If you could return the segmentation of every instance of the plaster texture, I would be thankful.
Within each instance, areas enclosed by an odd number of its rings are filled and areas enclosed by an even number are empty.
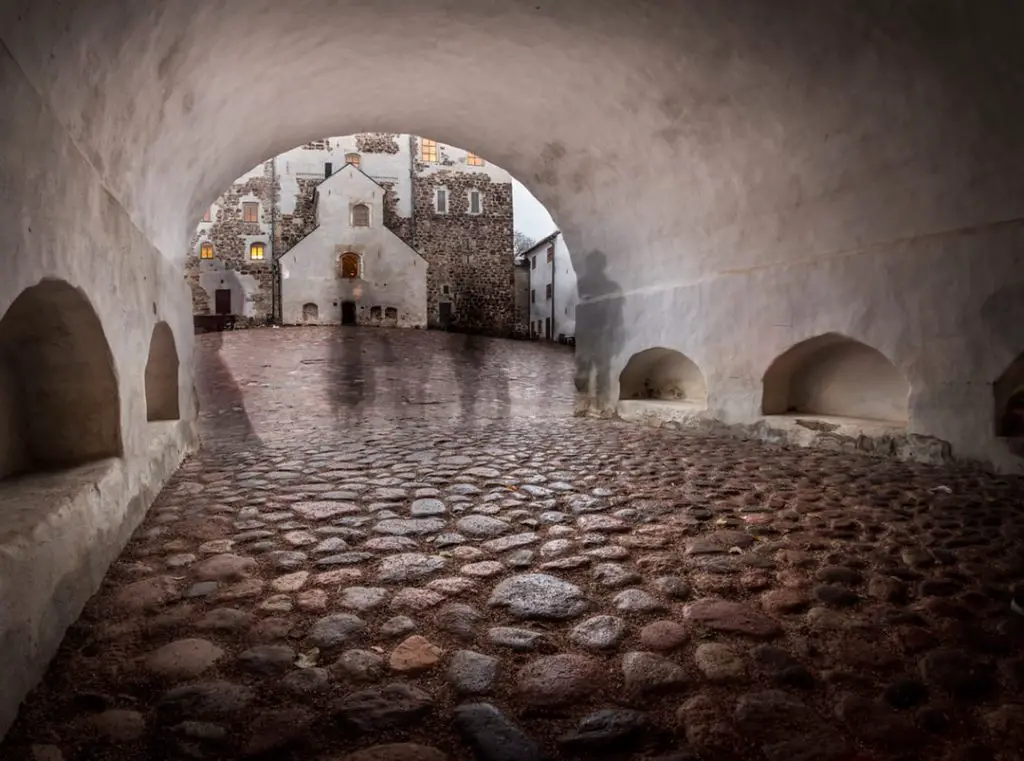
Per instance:
[[[836,332],[884,354],[908,384],[906,437],[1006,471],[1024,472],[1024,461],[995,430],[993,384],[1024,351],[1024,141],[1021,131],[1024,6],[1005,3],[761,0],[709,3],[591,0],[384,0],[373,4],[341,0],[180,0],[172,4],[107,0],[11,0],[0,6],[0,139],[0,208],[6,235],[0,305],[4,312],[22,291],[51,276],[83,291],[103,327],[118,383],[122,454],[77,497],[84,502],[15,499],[3,514],[5,543],[2,596],[4,653],[15,666],[0,687],[0,729],[55,648],[61,633],[192,438],[190,295],[179,273],[192,226],[221,190],[253,164],[319,136],[363,130],[421,133],[487,157],[523,181],[550,210],[566,239],[579,280],[576,382],[588,407],[607,415],[619,401],[618,376],[634,354],[656,346],[679,351],[695,362],[707,381],[707,414],[718,425],[752,430],[763,417],[763,376],[775,359],[802,341]],[[144,370],[152,328],[161,319],[172,326],[180,360],[180,423],[146,422]]]
[[[0,421],[5,435],[0,456],[5,477],[0,480],[0,650],[3,654],[3,677],[0,681],[0,735],[8,728],[24,695],[36,684],[63,637],[146,512],[147,507],[196,440],[189,294],[177,266],[159,253],[110,192],[4,47],[0,47],[0,97],[8,106],[0,114],[0,135],[7,149],[0,153],[0,219],[6,234],[0,287]],[[174,383],[182,418],[174,422],[147,421],[146,368],[154,327],[164,322],[172,334],[182,365]]]
[[[342,306],[347,301],[355,304],[356,324],[388,323],[402,327],[426,327],[427,262],[384,224],[384,189],[354,166],[347,165],[319,184],[317,192],[317,227],[280,258],[282,318],[285,324],[341,324]],[[359,260],[358,278],[342,278],[341,259],[347,254],[356,254]],[[369,225],[353,226],[358,205],[369,207]]]

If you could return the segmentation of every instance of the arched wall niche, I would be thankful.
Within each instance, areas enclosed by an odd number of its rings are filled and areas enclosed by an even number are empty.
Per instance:
[[[880,352],[865,344],[837,333],[827,333],[798,343],[775,359],[763,377],[762,411],[766,416],[797,413],[815,415],[846,417],[906,424],[908,417],[909,384],[896,367]]]
[[[638,352],[631,357],[619,377],[620,400],[656,400],[705,404],[707,395],[705,378],[696,363],[681,353],[671,349],[657,347]]]
[[[32,472],[59,470],[122,454],[119,393],[112,355],[99,319],[85,295],[63,280],[47,279],[21,292],[0,321],[0,453],[0,479]]]
[[[317,321],[319,318],[319,309],[316,303],[309,302],[303,305],[302,310],[302,318],[304,322]]]
[[[995,382],[993,386],[995,417],[995,432],[998,437],[1019,439],[1024,439],[1024,354],[1020,354]]]
[[[147,409],[147,420],[151,422],[176,420],[180,419],[179,400],[179,359],[172,330],[166,322],[159,322],[153,329],[145,372],[145,386]]]

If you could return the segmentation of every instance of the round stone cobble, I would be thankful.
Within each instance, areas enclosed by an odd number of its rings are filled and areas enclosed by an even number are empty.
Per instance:
[[[183,758],[305,757],[355,761],[617,757],[679,761],[695,757],[763,760],[881,758],[896,744],[907,758],[992,758],[1021,746],[1024,619],[1009,612],[1009,587],[1021,576],[1024,483],[975,471],[862,457],[852,452],[776,448],[684,430],[643,428],[607,420],[572,417],[572,352],[539,343],[480,340],[445,332],[309,327],[196,336],[202,446],[169,480],[0,747],[2,758],[77,758],[82,752],[134,757],[152,747]]]

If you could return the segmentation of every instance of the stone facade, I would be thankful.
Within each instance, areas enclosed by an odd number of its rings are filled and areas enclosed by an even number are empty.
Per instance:
[[[318,229],[316,190],[327,178],[351,162],[384,191],[380,215],[385,227],[428,261],[426,314],[429,326],[499,335],[516,335],[512,184],[508,173],[460,149],[438,143],[435,150],[424,146],[424,138],[394,133],[363,133],[314,141],[269,160],[239,179],[211,208],[210,221],[200,223],[192,239],[186,266],[186,278],[192,290],[194,314],[205,315],[217,312],[217,291],[231,290],[230,307],[243,327],[282,319],[278,259]],[[243,203],[259,202],[259,222],[244,222]],[[253,260],[249,254],[253,242],[265,242],[264,260]],[[200,259],[202,243],[214,243],[214,259]],[[438,190],[445,192],[444,208],[438,208]]]

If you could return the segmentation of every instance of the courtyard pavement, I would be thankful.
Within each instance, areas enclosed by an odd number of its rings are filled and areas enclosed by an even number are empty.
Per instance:
[[[172,479],[86,609],[0,749],[0,759],[59,761],[267,758],[288,761],[527,761],[568,758],[824,761],[1021,759],[1024,746],[1024,618],[1009,613],[1009,587],[1024,578],[1024,483],[977,472],[871,459],[855,454],[790,449],[572,416],[572,353],[563,347],[420,331],[288,327],[197,336],[203,448]]]

